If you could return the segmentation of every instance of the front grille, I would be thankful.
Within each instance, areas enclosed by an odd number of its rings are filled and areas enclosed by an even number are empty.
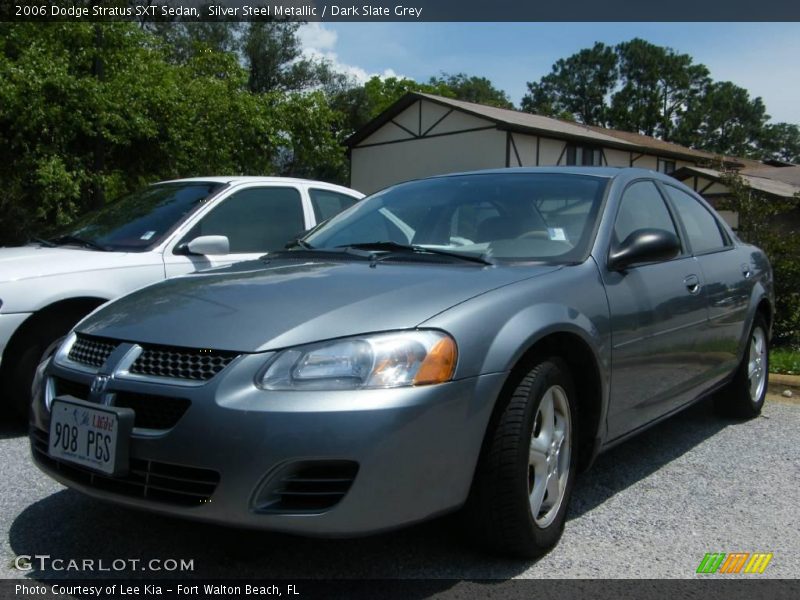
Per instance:
[[[88,400],[90,393],[90,387],[88,384],[84,384],[56,377],[54,377],[53,380],[55,384],[55,396],[63,396],[67,395],[82,400]]]
[[[116,392],[113,404],[118,407],[125,407],[133,409],[135,414],[134,427],[154,429],[169,429],[175,426],[179,420],[188,409],[191,403],[189,399],[127,392]]]
[[[173,428],[192,404],[189,399],[157,395],[117,391],[112,391],[114,395],[113,406],[132,408],[135,414],[134,427],[161,430]],[[54,377],[56,395],[69,395],[79,399],[89,400],[89,386],[61,378]]]
[[[98,368],[103,365],[110,355],[118,346],[117,342],[92,337],[79,334],[76,340],[73,344],[68,354],[68,358],[72,361],[81,364]]]
[[[155,461],[130,458],[129,474],[121,477],[111,477],[96,473],[78,466],[59,461],[48,455],[49,434],[37,428],[31,428],[31,448],[35,459],[70,481],[113,493],[130,497],[141,498],[161,503],[186,506],[198,505],[210,501],[220,479],[219,473],[213,470],[177,465]]]
[[[146,346],[129,370],[133,374],[199,381],[205,381],[209,380],[225,368],[237,355],[237,353],[212,350],[196,350],[158,346]]]
[[[301,462],[290,466],[268,482],[257,501],[257,510],[264,512],[318,512],[330,509],[340,502],[351,488],[358,470],[358,463],[351,461],[331,461]]]

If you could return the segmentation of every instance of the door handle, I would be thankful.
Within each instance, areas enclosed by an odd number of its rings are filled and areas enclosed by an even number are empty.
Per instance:
[[[750,266],[750,265],[746,264],[742,264],[741,266],[742,274],[743,275],[745,279],[749,279],[751,277],[752,273]]]
[[[689,293],[695,295],[699,293],[701,288],[700,284],[699,279],[696,275],[688,275],[684,280],[684,284]]]

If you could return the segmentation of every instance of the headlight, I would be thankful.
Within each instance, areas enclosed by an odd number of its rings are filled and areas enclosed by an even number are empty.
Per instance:
[[[456,342],[447,334],[437,331],[413,331],[371,335],[335,340],[288,349],[278,353],[256,377],[258,387],[269,390],[344,390],[386,388],[425,385],[445,382],[451,379],[455,369],[457,354]]]

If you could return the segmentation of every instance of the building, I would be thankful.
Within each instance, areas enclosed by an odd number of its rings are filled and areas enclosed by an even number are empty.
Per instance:
[[[466,102],[428,94],[411,92],[404,96],[347,140],[351,163],[351,187],[368,194],[398,182],[437,174],[479,169],[524,166],[590,165],[646,168],[671,174],[714,202],[727,192],[719,168],[736,169],[752,187],[769,195],[791,198],[800,191],[800,167],[786,163],[766,163],[732,157],[722,157],[639,134],[594,127],[548,117]],[[725,218],[735,226],[737,216],[725,213]]]

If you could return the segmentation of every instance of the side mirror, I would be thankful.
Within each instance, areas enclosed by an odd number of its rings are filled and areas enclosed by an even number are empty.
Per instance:
[[[185,246],[188,253],[198,255],[224,255],[229,254],[230,250],[229,240],[227,236],[215,235],[199,236],[192,240]]]
[[[678,255],[681,249],[679,240],[673,233],[660,229],[640,229],[633,232],[618,246],[612,249],[609,258],[609,269],[618,271],[623,270],[634,264],[668,260]]]

